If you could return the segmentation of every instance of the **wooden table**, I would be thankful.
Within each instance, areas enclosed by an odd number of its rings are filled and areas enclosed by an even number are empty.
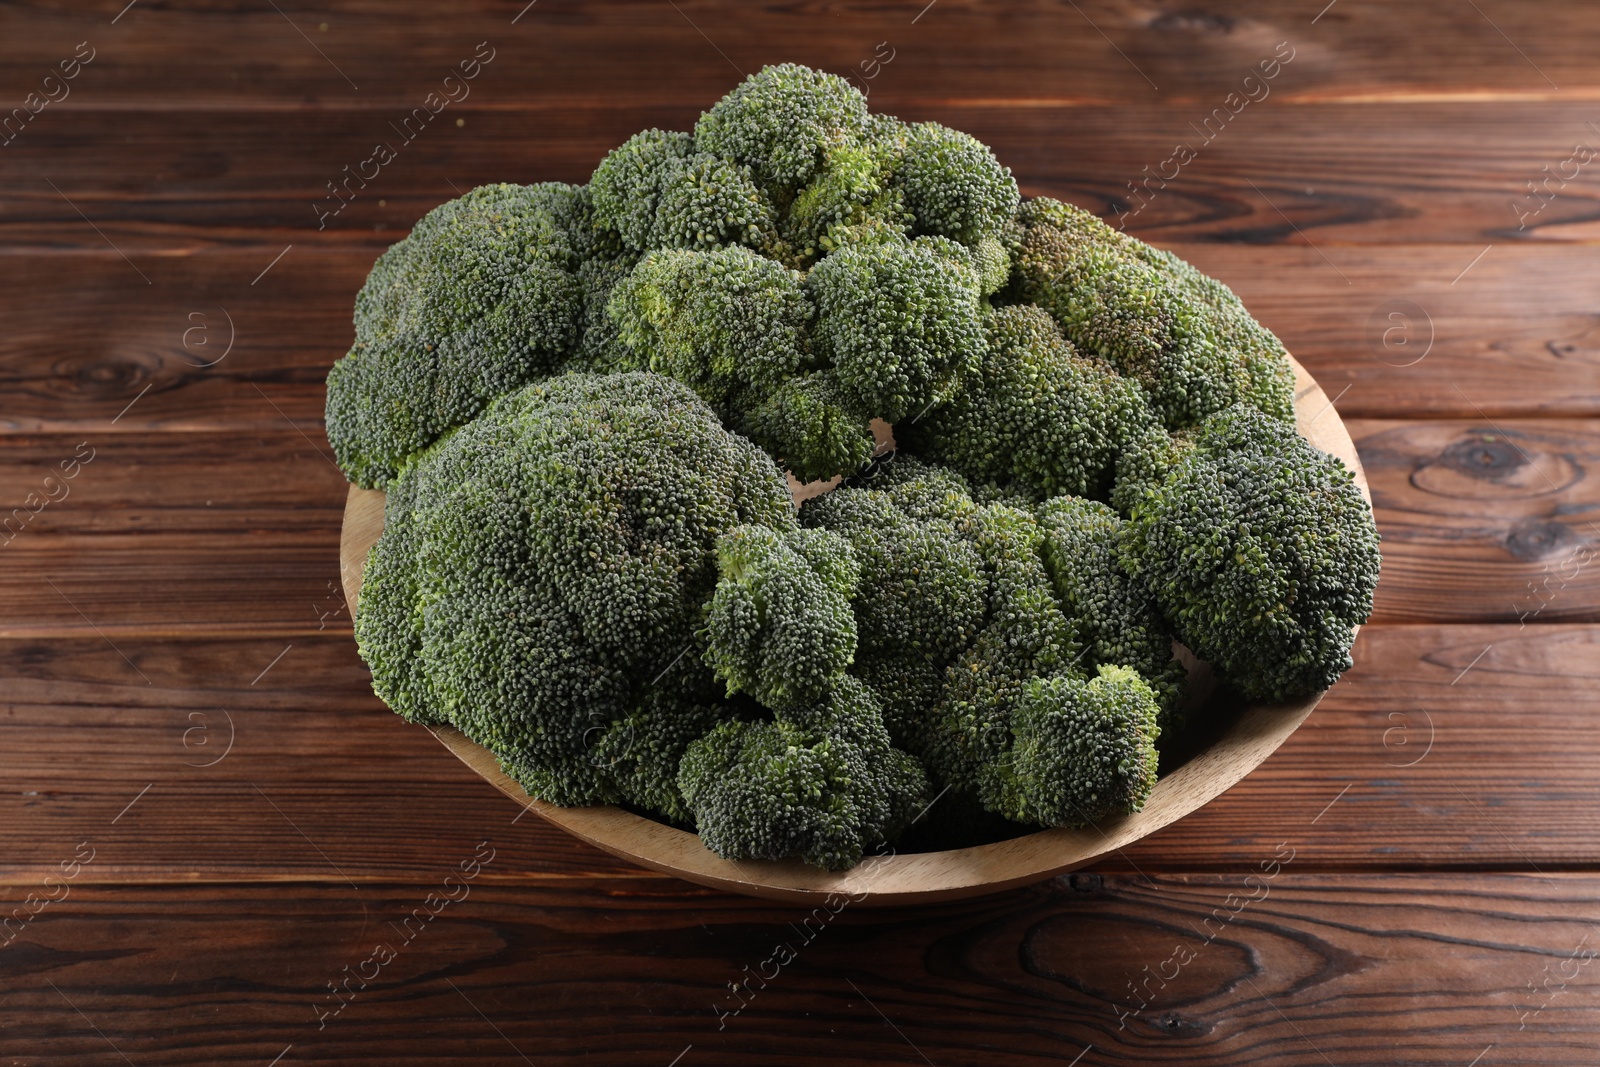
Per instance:
[[[799,4],[481,0],[460,5],[163,3],[98,0],[94,12],[0,7],[4,110],[64,92],[0,134],[1,486],[11,518],[0,571],[0,879],[10,920],[0,941],[0,1060],[7,1064],[975,1064],[1595,1064],[1600,1053],[1599,571],[1593,564],[1600,455],[1600,159],[1600,12],[1579,2],[1313,0],[1206,8],[1158,2]],[[683,129],[745,72],[784,59],[856,74],[878,109],[960,127],[992,145],[1030,193],[1085,204],[1227,281],[1323,383],[1361,448],[1384,536],[1385,574],[1352,670],[1279,754],[1217,802],[1095,870],[967,904],[828,916],[699,889],[616,862],[520,811],[371,696],[336,582],[343,485],[321,433],[324,373],[350,342],[351,301],[374,257],[431,206],[486,181],[584,180],[605,150],[647,125]],[[439,90],[468,94],[402,137],[402,122]],[[464,89],[444,78],[473,57],[490,57]],[[479,871],[463,892],[444,877],[476,855]],[[797,953],[774,977],[769,958],[786,941]],[[729,984],[765,971],[742,1002]]]

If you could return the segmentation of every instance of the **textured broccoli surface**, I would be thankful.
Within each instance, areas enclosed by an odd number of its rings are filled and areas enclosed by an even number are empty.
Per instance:
[[[669,686],[695,697],[716,693],[711,677],[692,652],[704,604],[717,584],[716,540],[745,524],[793,530],[794,508],[772,459],[722,427],[710,409],[683,385],[653,374],[568,375],[510,394],[426,453],[397,482],[388,518],[397,537],[385,532],[371,554],[388,591],[359,602],[357,638],[381,696],[423,720],[450,723],[493,751],[532,793],[563,804],[619,799],[620,789],[590,752],[607,726],[635,711],[654,687]]]
[[[891,747],[874,694],[855,679],[842,678],[822,700],[763,721],[728,721],[691,745],[680,763],[679,786],[705,844],[720,855],[735,859],[776,859],[795,855],[826,869],[845,869],[858,862],[865,849],[889,840],[907,825],[926,801],[927,777],[915,759]]]
[[[1012,743],[1008,759],[1000,762],[997,811],[1014,821],[1052,826],[1082,826],[1141,810],[1156,782],[1158,762],[1154,741],[1158,735],[1156,699],[1140,675],[1127,667],[1102,667],[1091,681],[1064,674],[1029,681],[1011,718]]]
[[[1040,826],[1081,826],[1140,810],[1156,781],[1158,742],[1171,761],[1216,723],[1185,669],[1192,652],[1248,698],[1282,700],[1326,687],[1348,665],[1352,629],[1370,610],[1379,557],[1370,511],[1346,470],[1295,434],[1288,353],[1221,282],[1061,201],[1022,198],[1012,173],[977,139],[939,124],[869,113],[864,95],[843,78],[787,63],[748,76],[686,131],[645,130],[605,155],[585,185],[487,185],[430,212],[378,260],[356,301],[354,345],[328,374],[327,434],[349,479],[388,491],[385,531],[369,555],[354,628],[377,693],[409,721],[454,726],[490,750],[530,794],[561,804],[619,803],[695,832],[728,859],[798,859],[835,870],[902,834],[917,847],[966,846]],[[810,484],[796,509],[785,476]]]
[[[897,430],[902,443],[960,471],[974,482],[993,482],[1038,499],[1064,494],[1100,498],[1109,494],[1117,459],[1128,443],[1158,424],[1136,383],[1120,376],[1102,361],[1080,356],[1044,311],[1028,304],[999,308],[986,320],[986,351],[975,373],[967,375],[953,400]]]
[[[820,355],[832,363],[856,407],[867,414],[893,422],[913,417],[946,398],[967,369],[978,364],[985,340],[979,315],[979,280],[970,255],[962,246],[943,237],[847,245],[818,263],[809,273],[806,281],[818,311],[813,340]]]
[[[737,391],[767,396],[806,367],[810,359],[806,327],[813,313],[798,273],[740,246],[706,251],[658,251],[649,253],[611,293],[609,311],[622,341],[633,352],[640,367],[668,375],[693,386],[713,407],[724,410]]]
[[[326,431],[342,471],[357,485],[383,487],[406,460],[448,430],[469,420],[496,396],[553,371],[575,346],[581,299],[573,248],[564,224],[574,212],[574,187],[552,183],[531,186],[497,185],[481,187],[428,213],[408,236],[381,255],[355,302],[355,344],[328,373]]]
[[[1232,292],[1172,254],[1155,249],[1116,230],[1082,209],[1042,196],[1022,205],[1017,216],[1022,229],[1013,274],[1014,297],[1047,310],[1079,349],[1105,359],[1122,374],[1141,383],[1158,415],[1172,428],[1187,426],[1242,399],[1279,418],[1292,415],[1292,375],[1282,343],[1252,320]]]
[[[1175,726],[1186,679],[1186,669],[1173,653],[1172,638],[1151,591],[1124,570],[1118,557],[1126,523],[1104,503],[1071,497],[1058,497],[1038,506],[1037,517],[1043,533],[1041,555],[1059,602],[1086,648],[1081,666],[1086,670],[1119,665],[1136,671],[1151,688],[1162,713],[1160,723],[1164,732]]]
[[[850,542],[826,530],[810,529],[781,532],[762,526],[740,526],[722,536],[717,545],[719,580],[709,608],[707,664],[727,682],[730,692],[746,691],[771,707],[817,697],[838,681],[854,657],[857,627],[849,602],[860,574]]]
[[[748,78],[697,120],[693,138],[698,149],[751,167],[762,182],[774,187],[795,189],[809,181],[833,150],[859,140],[869,126],[865,97],[843,78],[793,64],[770,66]]]
[[[1379,569],[1378,538],[1371,512],[1345,465],[1310,445],[1289,424],[1241,404],[1214,415],[1199,428],[1159,486],[1144,494],[1132,511],[1119,552],[1124,568],[1149,587],[1179,638],[1251,699],[1284,700],[1307,695],[1329,685],[1349,666],[1354,627],[1369,616]]]

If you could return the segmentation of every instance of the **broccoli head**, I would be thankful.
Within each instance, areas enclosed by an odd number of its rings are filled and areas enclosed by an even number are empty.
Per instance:
[[[1011,745],[1007,759],[1000,760],[991,776],[997,780],[995,811],[1014,821],[1050,826],[1081,827],[1141,810],[1156,782],[1158,762],[1154,741],[1158,735],[1156,700],[1143,679],[1130,668],[1103,665],[1091,681],[1071,674],[1032,679],[1027,685],[1010,719]]]
[[[892,423],[916,415],[947,398],[964,372],[981,358],[985,341],[979,314],[979,281],[970,252],[951,240],[935,237],[848,245],[822,259],[806,277],[817,311],[812,340],[820,355],[832,363],[856,410]]]
[[[408,236],[381,255],[356,300],[354,346],[328,373],[325,427],[340,466],[350,480],[364,487],[384,487],[406,461],[450,429],[472,419],[493,397],[550,372],[574,349],[582,301],[567,224],[574,211],[575,188],[553,183],[531,186],[495,185],[478,188],[429,212]]]
[[[713,689],[694,635],[717,580],[715,543],[725,532],[747,524],[794,530],[794,507],[773,460],[724,428],[687,386],[651,374],[565,375],[507,395],[417,459],[400,477],[390,513],[400,548],[411,547],[410,575],[385,533],[373,550],[376,577],[393,591],[361,600],[355,628],[380,696],[415,709],[412,718],[450,723],[493,751],[533,794],[565,804],[617,799],[622,791],[591,752],[602,728],[635,712],[654,686],[669,686],[691,705]]]
[[[728,683],[729,692],[747,691],[769,707],[817,697],[835,683],[852,661],[856,644],[856,623],[849,603],[860,573],[849,542],[837,534],[816,528],[781,532],[765,526],[740,526],[724,534],[717,543],[719,581],[709,607],[706,629],[709,646],[705,662]]]
[[[1117,554],[1126,523],[1108,506],[1099,502],[1063,496],[1038,506],[1037,515],[1043,536],[1041,555],[1059,602],[1087,647],[1082,665],[1085,670],[1106,666],[1122,666],[1136,671],[1150,686],[1160,708],[1163,733],[1172,728],[1182,695],[1187,671],[1173,653],[1172,639],[1151,592],[1123,569]]]
[[[1100,357],[1145,388],[1154,409],[1170,428],[1188,426],[1242,399],[1282,418],[1292,414],[1292,376],[1282,344],[1252,319],[1229,291],[1171,253],[1159,251],[1106,225],[1102,220],[1072,205],[1044,197],[1029,200],[1017,213],[1022,230],[1014,267],[1014,297],[1047,310],[1079,349]]]
[[[876,446],[870,419],[851,409],[852,399],[840,383],[836,372],[828,368],[790,379],[762,400],[744,409],[738,429],[780,460],[782,464],[802,482],[817,481],[858,471],[870,460]]]
[[[947,237],[974,246],[985,239],[995,239],[1014,217],[1020,202],[1018,186],[1009,169],[1001,165],[988,147],[970,135],[932,122],[909,124],[893,180],[914,220],[914,233]]]
[[[1354,627],[1369,616],[1379,568],[1378,538],[1371,512],[1347,467],[1299,437],[1293,426],[1241,403],[1205,420],[1159,486],[1143,494],[1133,508],[1118,551],[1125,569],[1150,589],[1177,637],[1249,698],[1278,701],[1304,696],[1330,685],[1349,666]]]
[[[845,869],[857,863],[866,848],[885,842],[906,827],[926,800],[927,778],[916,760],[891,746],[875,697],[864,684],[845,676],[821,701],[784,711],[767,720],[725,722],[689,746],[680,763],[678,785],[706,847],[729,859],[776,859],[796,855],[824,869]]]
[[[869,126],[865,97],[845,79],[792,63],[766,67],[750,76],[698,119],[693,141],[699,150],[749,166],[763,185],[792,190],[804,185],[822,165],[831,150],[859,140]]]
[[[707,251],[656,251],[645,256],[611,293],[609,311],[622,341],[633,351],[638,368],[654,370],[689,384],[719,411],[725,411],[736,392],[749,391],[760,397],[769,394],[806,367],[810,360],[806,327],[813,311],[796,272],[742,247],[730,247]]]
[[[1115,373],[1101,361],[1080,356],[1044,311],[1029,304],[997,308],[986,321],[987,347],[976,372],[967,375],[953,399],[922,418],[898,428],[902,443],[960,471],[976,483],[993,482],[1038,499],[1062,494],[1102,498],[1109,492],[1117,459],[1130,440],[1158,424],[1137,384]]]

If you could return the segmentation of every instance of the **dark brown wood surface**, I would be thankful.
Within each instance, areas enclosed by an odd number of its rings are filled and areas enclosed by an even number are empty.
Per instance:
[[[1600,144],[1600,14],[1583,2],[1317,0],[1204,5],[1114,0],[729,5],[679,0],[295,4],[106,2],[87,7],[0,4],[0,117],[76,53],[94,57],[0,152],[0,519],[0,910],[0,1061],[9,1064],[973,1064],[1594,1065],[1600,1042],[1600,586],[1600,489],[1587,472],[1600,461],[1600,158],[1579,163]],[[372,696],[338,588],[337,542],[345,489],[322,432],[323,375],[350,342],[350,303],[374,257],[433,205],[484,181],[583,180],[606,150],[644,126],[684,128],[744,73],[789,59],[864,78],[875,108],[963,128],[993,145],[1027,192],[1072,199],[1229,282],[1334,396],[1365,462],[1384,541],[1384,577],[1352,670],[1279,753],[1221,799],[1093,870],[962,905],[824,914],[723,895],[632,868],[526,815]],[[450,107],[323,227],[314,205],[481,41],[494,52],[465,101]],[[1263,97],[1200,130],[1264,58],[1290,54]],[[1182,141],[1198,148],[1176,176],[1132,192]],[[478,856],[464,898],[444,903],[445,876]]]

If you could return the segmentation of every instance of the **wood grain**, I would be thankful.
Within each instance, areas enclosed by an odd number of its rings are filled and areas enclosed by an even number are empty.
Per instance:
[[[1399,102],[1386,105],[1299,103],[1287,96],[1298,72],[1289,65],[1266,97],[1219,125],[1211,111],[1224,96],[1183,105],[1141,103],[1008,106],[894,91],[899,65],[886,69],[872,106],[910,120],[938,120],[977,136],[1013,169],[1024,193],[1072,200],[1149,241],[1262,245],[1443,244],[1466,246],[1461,265],[1486,244],[1595,240],[1600,233],[1593,155],[1572,158],[1575,145],[1599,145],[1593,102]],[[137,113],[96,109],[62,110],[0,151],[0,181],[10,189],[0,206],[0,236],[16,250],[106,249],[107,238],[133,257],[259,243],[271,247],[386,246],[433,207],[481,183],[586,180],[605,153],[642,128],[689,129],[712,98],[697,100],[675,93],[635,106],[604,97],[578,102],[539,101],[516,107],[463,106],[414,141],[405,144],[384,111],[280,107],[234,113],[198,108]],[[398,157],[372,178],[340,191],[352,201],[335,215],[326,183],[344,181],[343,168],[366,158],[379,140],[395,148]],[[125,166],[104,167],[107,143],[125,153]],[[1195,158],[1181,165],[1171,160],[1179,143],[1193,150]],[[298,149],[286,157],[280,144],[291,129]]]
[[[1388,1067],[1394,1063],[1463,1067],[1492,1047],[1481,1063],[1589,1066],[1600,1033],[1600,998],[1593,967],[1595,876],[1339,875],[1305,872],[1294,842],[1284,843],[1286,863],[1262,868],[1273,848],[1230,875],[1144,878],[1078,875],[976,902],[877,913],[845,906],[835,914],[730,897],[657,878],[581,879],[509,887],[422,872],[406,883],[359,887],[91,887],[74,885],[1,950],[8,1044],[52,1066],[115,1062],[112,1045],[136,1065],[309,1063],[417,1066],[440,1063],[697,1065],[857,1063],[1006,1065],[1145,1064]],[[449,869],[476,853],[473,841],[440,857]],[[794,953],[786,966],[774,962],[780,944]]]
[[[99,51],[62,107],[134,110],[196,106],[244,110],[268,104],[347,108],[416,106],[479,41],[490,40],[498,55],[474,84],[474,97],[505,106],[598,98],[646,107],[668,92],[704,106],[764,63],[794,61],[841,72],[857,69],[884,39],[897,49],[895,63],[870,86],[936,101],[986,98],[1024,107],[1039,99],[1104,102],[1135,99],[1176,105],[1207,101],[1229,90],[1282,40],[1296,48],[1294,98],[1384,102],[1411,97],[1594,97],[1599,79],[1588,58],[1600,47],[1600,32],[1582,0],[1521,6],[1498,0],[1480,4],[1482,15],[1447,0],[1428,0],[1399,7],[1376,0],[1343,0],[1319,17],[1321,5],[1251,0],[1216,11],[1173,4],[1088,0],[1069,6],[1034,0],[998,8],[975,0],[943,0],[924,13],[925,1],[725,5],[703,0],[664,5],[642,0],[587,5],[577,0],[542,0],[525,14],[523,0],[473,0],[440,12],[403,13],[378,0],[350,0],[336,5],[259,7],[225,0],[177,8],[139,4],[112,25],[120,4],[102,4],[100,17],[30,6],[7,9],[0,23],[5,68],[42,76],[87,36]]]

